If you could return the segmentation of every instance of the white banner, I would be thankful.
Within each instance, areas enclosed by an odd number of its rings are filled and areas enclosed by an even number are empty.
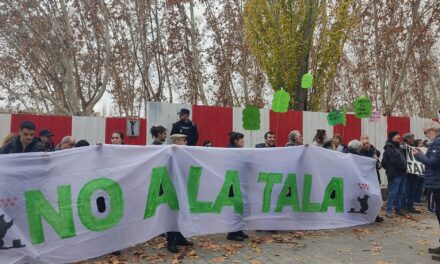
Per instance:
[[[142,147],[105,145],[81,148],[44,154],[40,153],[0,155],[0,263],[67,263],[92,258],[141,243],[168,231],[179,231],[187,237],[241,230],[304,230],[340,228],[373,223],[382,203],[381,193],[376,174],[376,160],[314,147],[302,147],[263,149],[235,149],[170,146],[154,146]]]
[[[412,152],[413,147],[409,146],[408,145],[406,149],[407,167],[407,173],[409,173],[419,175],[424,175],[425,171],[425,167],[424,164],[416,160]],[[427,148],[419,148],[422,152],[422,153],[426,154],[427,150]]]

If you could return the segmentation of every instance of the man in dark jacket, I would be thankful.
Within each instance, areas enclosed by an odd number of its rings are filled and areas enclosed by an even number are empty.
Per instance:
[[[388,140],[384,148],[384,152],[382,162],[382,166],[385,168],[388,180],[388,195],[386,211],[386,216],[392,219],[393,215],[393,206],[395,205],[396,214],[400,215],[404,215],[402,208],[402,201],[403,199],[402,194],[404,193],[405,185],[405,176],[407,169],[407,162],[402,149],[400,147],[400,134],[395,131],[391,131],[388,135]]]
[[[276,139],[275,133],[271,131],[264,133],[264,135],[265,143],[260,143],[255,146],[257,148],[268,148],[275,147],[275,143]]]
[[[413,154],[414,152],[415,159],[419,161],[425,165],[425,187],[431,189],[432,189],[436,208],[435,207],[436,216],[440,225],[440,124],[434,121],[428,121],[424,126],[424,132],[426,137],[433,141],[433,142],[428,149],[426,155],[422,154],[418,149],[414,149]],[[436,248],[430,248],[429,252],[433,254],[440,254],[440,247]],[[440,261],[440,256],[434,255],[431,257],[435,260]]]
[[[361,151],[361,155],[364,156],[373,158],[377,160],[376,165],[376,171],[379,183],[380,184],[381,184],[381,180],[379,171],[382,167],[382,166],[379,160],[381,153],[381,152],[376,149],[369,141],[369,136],[367,135],[363,135],[360,137],[360,141],[361,141],[363,145]]]
[[[30,121],[23,121],[20,126],[19,136],[13,139],[7,144],[0,149],[0,154],[26,153],[29,152],[38,152],[43,151],[43,147],[39,140],[35,138],[35,132],[36,128],[34,124]]]
[[[45,129],[40,131],[40,138],[44,151],[51,152],[55,150],[55,147],[53,141],[53,137],[54,135],[50,130],[46,129]]]
[[[171,135],[176,134],[183,134],[187,136],[188,143],[187,145],[191,146],[195,146],[197,143],[199,135],[198,134],[198,130],[196,124],[190,120],[189,119],[190,112],[188,109],[182,108],[179,113],[178,113],[180,117],[180,121],[177,122],[173,124],[171,132]]]
[[[286,147],[291,146],[299,146],[303,145],[303,138],[300,131],[296,130],[294,130],[289,133],[289,143],[288,141],[285,145]]]

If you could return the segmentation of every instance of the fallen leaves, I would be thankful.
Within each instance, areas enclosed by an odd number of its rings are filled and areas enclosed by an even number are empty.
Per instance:
[[[218,263],[223,263],[227,260],[223,257],[217,257],[210,260],[213,262]]]

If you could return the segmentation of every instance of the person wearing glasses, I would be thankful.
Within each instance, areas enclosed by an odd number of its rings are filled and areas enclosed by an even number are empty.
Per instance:
[[[425,165],[425,187],[432,190],[435,204],[435,212],[440,225],[440,124],[434,121],[428,121],[423,128],[424,135],[432,142],[427,151],[425,155],[417,148],[413,148],[414,158]],[[435,248],[430,248],[428,253],[434,254],[432,257],[433,260],[440,261],[440,247]]]

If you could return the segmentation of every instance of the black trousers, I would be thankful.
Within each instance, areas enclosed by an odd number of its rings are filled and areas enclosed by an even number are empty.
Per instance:
[[[432,189],[433,195],[433,200],[435,204],[435,212],[440,226],[440,189]]]
[[[170,243],[185,240],[185,239],[181,233],[179,232],[167,232],[166,238],[168,243]]]

